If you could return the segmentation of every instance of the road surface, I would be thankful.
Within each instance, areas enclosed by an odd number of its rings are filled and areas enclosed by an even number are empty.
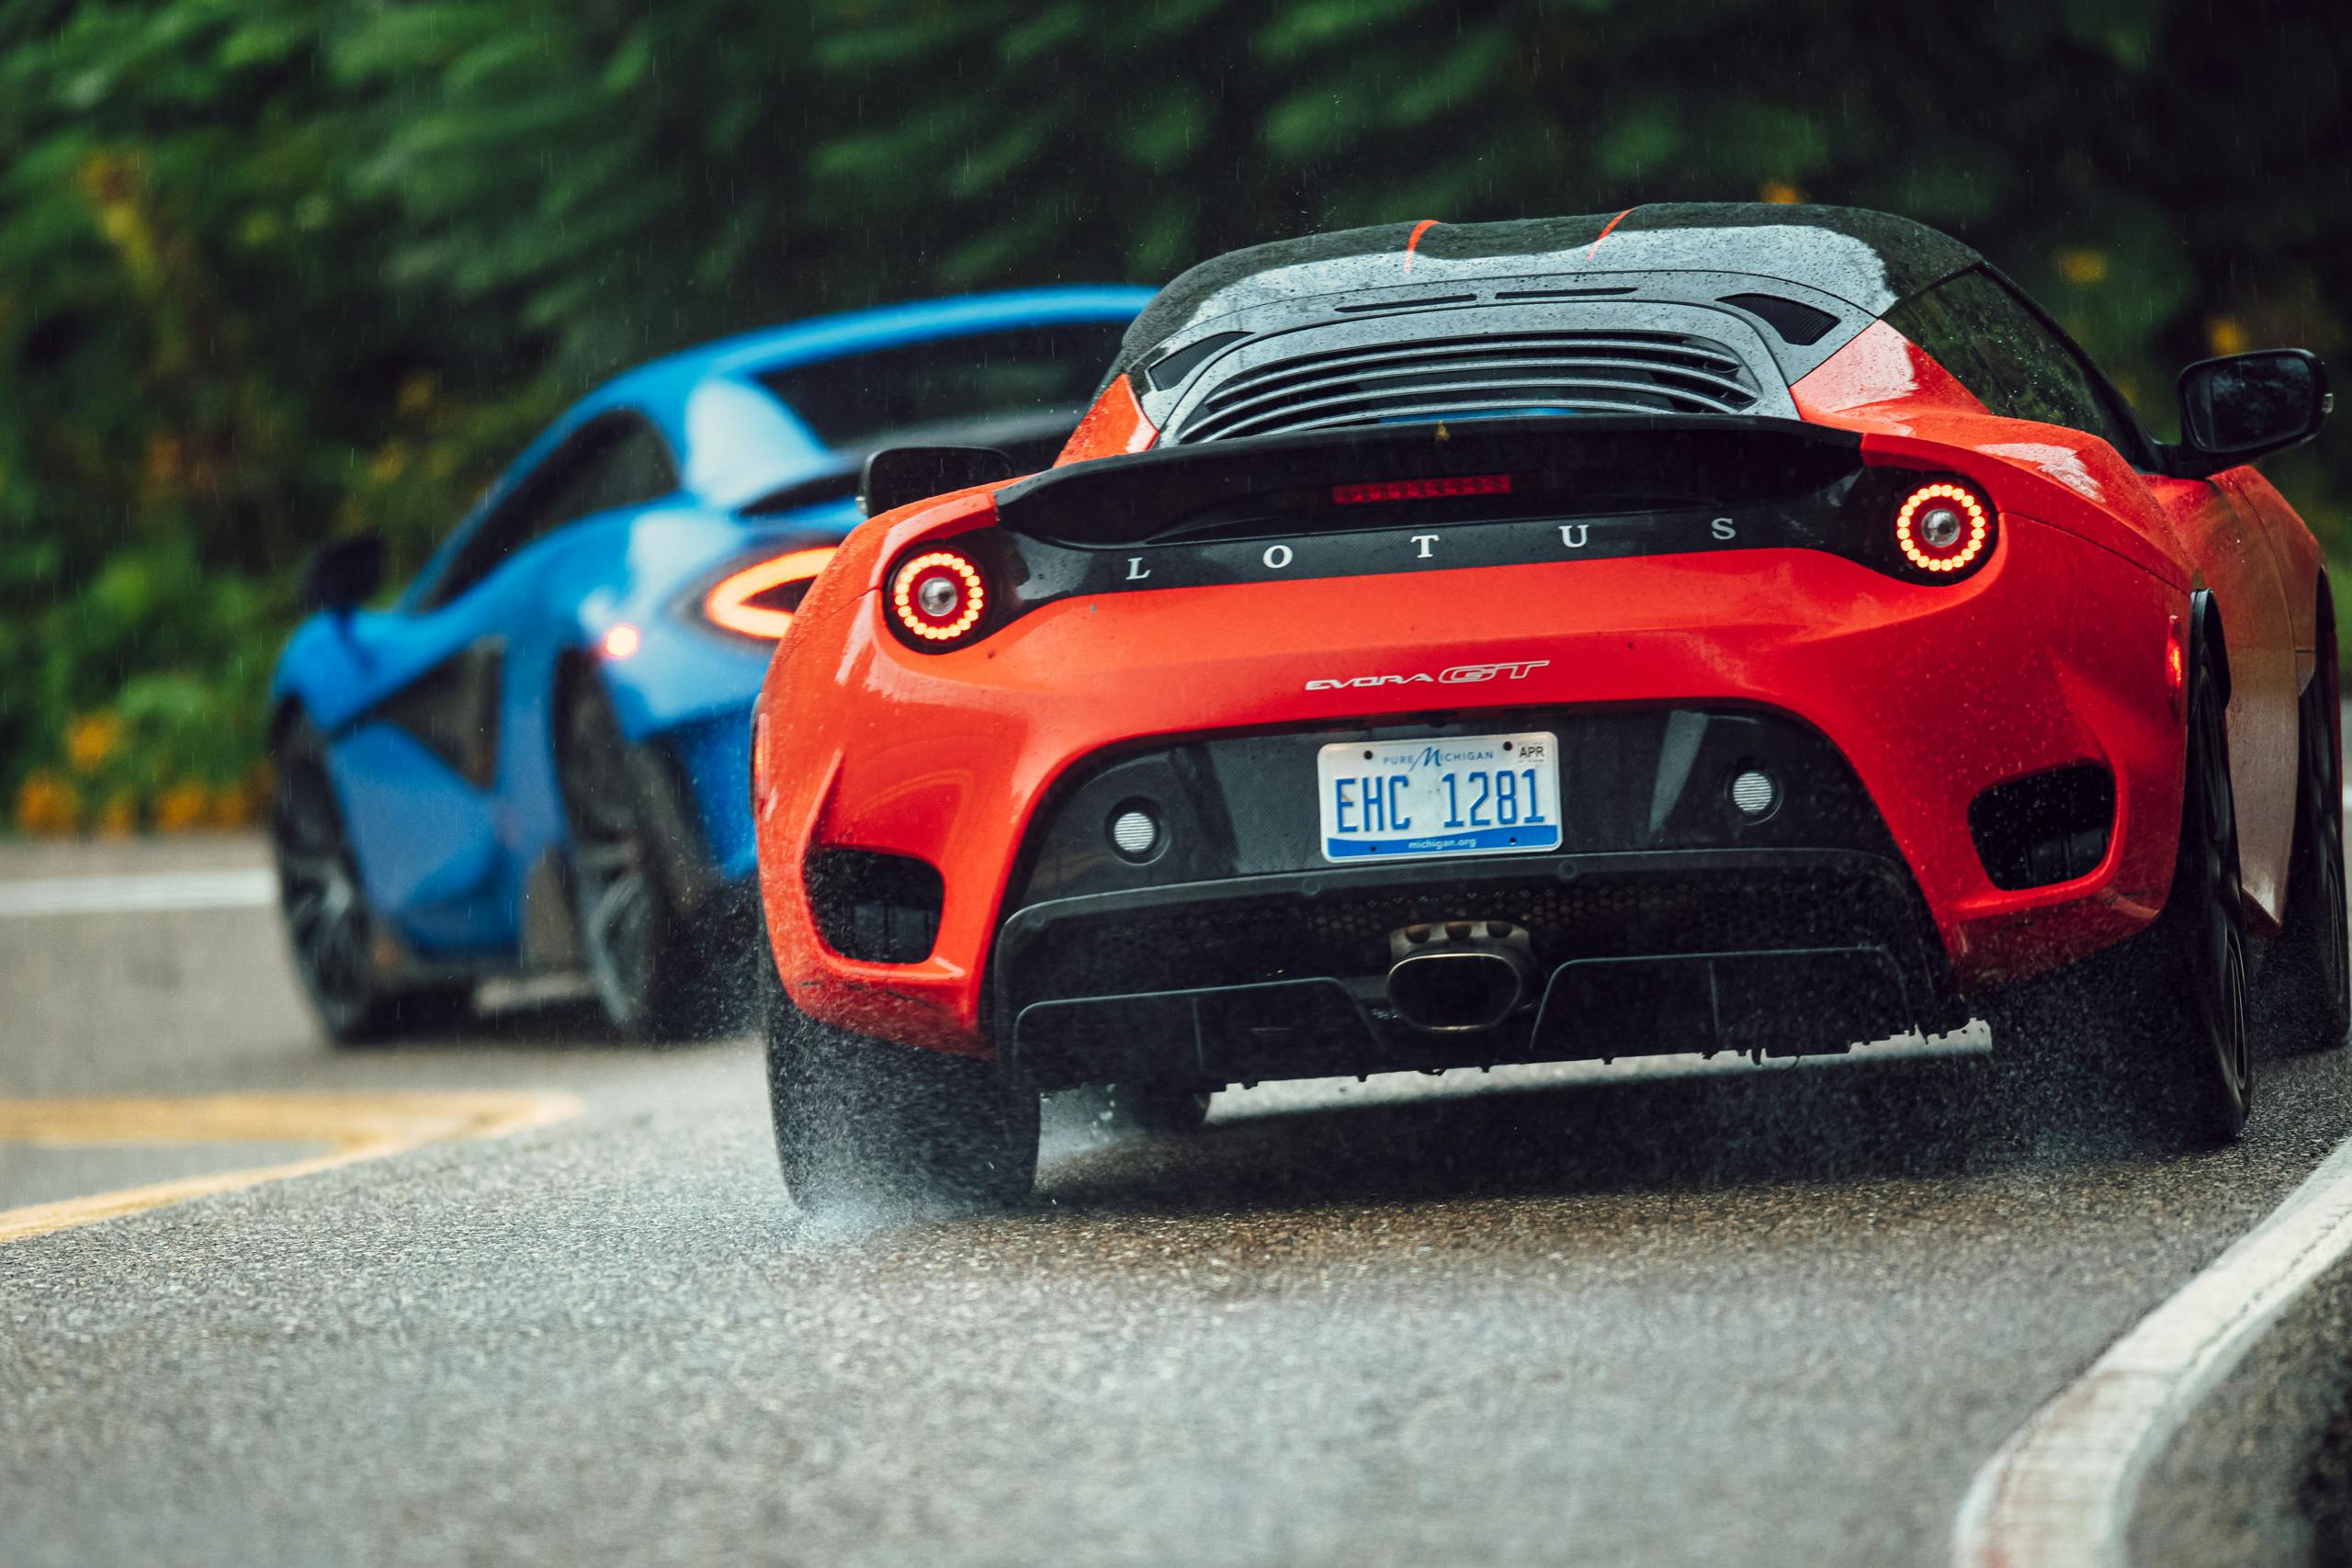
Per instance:
[[[577,1006],[523,1008],[495,1034],[337,1054],[311,1037],[255,880],[259,847],[230,840],[164,845],[0,847],[0,1211],[51,1216],[0,1251],[0,1562],[354,1563],[362,1562],[1945,1563],[1971,1481],[2021,1425],[2284,1199],[2352,1130],[2352,1064],[2343,1055],[2265,1061],[2255,1126],[2234,1149],[2167,1157],[2025,1122],[1995,1094],[1973,1042],[1758,1067],[1684,1062],[1267,1089],[1227,1096],[1194,1137],[1114,1141],[1069,1105],[1054,1108],[1037,1201],[1013,1214],[949,1222],[811,1225],[775,1178],[757,1054],[749,1041],[651,1052],[605,1040]],[[2292,1503],[2306,1440],[2333,1409],[2346,1292],[2329,1269],[2158,1455],[2129,1528],[2142,1561],[2302,1561],[2312,1543]],[[183,1187],[198,1196],[81,1224],[113,1196]]]

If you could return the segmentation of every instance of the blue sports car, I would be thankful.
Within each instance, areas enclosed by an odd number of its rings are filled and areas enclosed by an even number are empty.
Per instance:
[[[464,1010],[485,976],[585,973],[616,1029],[659,1038],[703,1032],[728,1022],[731,967],[746,953],[753,852],[748,812],[749,708],[795,604],[860,513],[855,493],[864,457],[883,446],[968,444],[1002,449],[1026,468],[1049,464],[1148,290],[1064,288],[947,299],[834,316],[729,339],[635,368],[580,400],[519,457],[388,608],[369,609],[383,575],[381,542],[367,535],[334,541],[310,561],[303,590],[315,614],[290,638],[273,682],[272,743],[278,784],[271,822],[285,914],[299,972],[330,1038],[350,1043]]]

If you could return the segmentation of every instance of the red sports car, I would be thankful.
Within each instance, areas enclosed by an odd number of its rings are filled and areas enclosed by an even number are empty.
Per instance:
[[[2249,460],[2312,436],[2330,401],[2318,361],[2291,349],[2207,360],[2181,374],[2181,441],[2159,443],[2052,319],[1967,246],[1905,219],[1836,208],[1673,205],[1542,221],[1368,228],[1242,250],[1184,273],[1146,309],[1057,467],[1017,480],[992,453],[939,448],[877,455],[863,524],[800,606],[756,709],[754,805],[773,976],[770,1077],[786,1180],[804,1204],[884,1196],[1005,1199],[1033,1181],[1041,1090],[1103,1084],[1143,1122],[1181,1126],[1222,1086],[1262,1079],[1688,1051],[1797,1055],[1985,1019],[2021,1081],[2098,1092],[2174,1141],[2229,1138],[2247,1116],[2256,1037],[2309,1049],[2343,1044],[2348,1021],[2335,625],[2318,545]]]

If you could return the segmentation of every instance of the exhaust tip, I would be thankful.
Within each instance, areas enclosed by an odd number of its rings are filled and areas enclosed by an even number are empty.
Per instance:
[[[1453,921],[1408,927],[1391,934],[1391,948],[1395,960],[1386,980],[1387,1000],[1408,1024],[1430,1032],[1467,1032],[1495,1027],[1508,1019],[1523,1002],[1534,970],[1527,933],[1503,921]]]

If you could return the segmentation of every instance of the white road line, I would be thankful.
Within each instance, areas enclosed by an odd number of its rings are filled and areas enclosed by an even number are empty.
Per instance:
[[[1951,1547],[1955,1568],[2094,1568],[2125,1562],[2126,1532],[2142,1475],[2196,1405],[2237,1364],[2303,1287],[2352,1250],[2352,1142],[2332,1154],[2277,1211],[2111,1347],[2083,1376],[2038,1411],[1978,1472],[1960,1509]]]
[[[0,918],[255,908],[274,903],[277,890],[274,873],[259,868],[115,875],[0,881]]]

